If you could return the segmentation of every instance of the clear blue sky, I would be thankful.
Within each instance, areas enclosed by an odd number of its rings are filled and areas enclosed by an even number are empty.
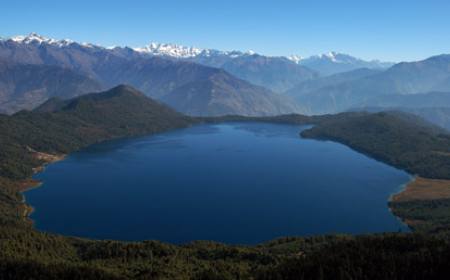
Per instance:
[[[59,39],[66,38],[108,46],[115,45],[141,46],[151,41],[176,43],[206,48],[250,50],[269,55],[281,55],[298,54],[304,56],[327,52],[331,50],[347,53],[367,59],[375,58],[394,61],[416,60],[443,53],[450,53],[450,1],[438,0],[387,0],[281,1],[258,1],[180,0],[136,1],[38,0],[23,1],[19,0],[1,2],[0,36],[5,37],[33,32]]]

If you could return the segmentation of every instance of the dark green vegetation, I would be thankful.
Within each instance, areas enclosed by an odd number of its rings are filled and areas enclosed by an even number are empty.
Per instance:
[[[55,99],[51,99],[35,111],[22,111],[12,116],[0,115],[0,129],[2,133],[0,140],[0,176],[15,179],[24,179],[32,174],[32,167],[38,166],[40,162],[34,155],[32,151],[54,154],[65,154],[94,143],[114,138],[149,134],[189,125],[193,120],[180,114],[165,106],[153,101],[131,87],[123,86],[118,86],[106,92],[86,95],[67,101],[59,101]]]
[[[25,189],[33,169],[46,161],[36,156],[36,151],[52,154],[64,154],[94,143],[114,138],[153,133],[200,122],[241,121],[269,121],[316,125],[304,133],[309,137],[336,140],[397,166],[419,171],[426,175],[448,178],[448,162],[443,157],[450,147],[449,137],[436,128],[429,128],[406,115],[394,113],[348,113],[335,116],[311,117],[296,115],[261,118],[250,118],[235,116],[216,118],[188,118],[144,96],[128,86],[119,86],[109,91],[80,97],[67,101],[52,99],[33,112],[20,112],[12,116],[0,116],[0,225],[0,279],[262,279],[433,279],[449,273],[450,251],[450,241],[442,231],[440,235],[398,234],[359,236],[322,236],[307,238],[285,238],[252,247],[227,245],[210,242],[196,242],[180,246],[153,241],[134,242],[96,241],[49,234],[36,231],[26,216],[29,209],[22,201],[22,196],[19,191]],[[406,211],[405,215],[411,215],[411,207],[399,208],[395,211]],[[423,160],[433,167],[436,171],[423,167]],[[445,216],[440,209],[436,215]]]
[[[449,273],[450,245],[448,239],[402,234],[352,237],[348,236],[327,236],[307,238],[284,238],[253,247],[233,246],[210,242],[199,242],[178,246],[152,241],[132,243],[109,241],[91,241],[45,234],[28,229],[8,227],[0,229],[0,274],[3,279],[233,279],[435,279]]]
[[[437,233],[448,232],[450,228],[450,199],[439,199],[435,200],[419,200],[399,202],[390,202],[389,205],[396,216],[402,217],[402,219],[411,221],[409,224],[411,228],[418,232]]]
[[[437,127],[432,126],[421,119],[408,114],[388,112],[382,112],[373,114],[361,113],[335,115],[334,117],[324,120],[318,125],[309,130],[303,131],[302,136],[307,137],[337,141],[345,144],[357,150],[389,164],[405,170],[412,174],[427,178],[450,179],[450,135],[445,131]],[[450,205],[448,199],[439,199],[437,200],[419,200],[398,202],[390,201],[389,206],[395,215],[406,221],[414,231],[431,234],[448,234],[450,227]]]
[[[336,115],[323,121],[318,125],[309,130],[303,131],[302,136],[312,138],[337,141],[347,145],[354,149],[367,154],[389,164],[426,178],[450,179],[450,135],[442,129],[432,126],[421,119],[408,114],[387,112],[373,114],[361,113],[349,113]]]

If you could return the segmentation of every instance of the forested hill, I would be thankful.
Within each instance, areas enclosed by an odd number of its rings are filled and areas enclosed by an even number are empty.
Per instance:
[[[406,279],[434,279],[449,272],[450,242],[447,235],[429,236],[414,234],[390,234],[353,237],[336,235],[304,238],[283,238],[256,246],[235,246],[206,241],[177,246],[156,241],[130,242],[91,240],[61,236],[37,231],[28,222],[27,216],[29,211],[19,192],[23,187],[23,180],[30,176],[33,168],[42,163],[41,152],[52,154],[65,154],[91,144],[113,138],[153,133],[203,122],[244,121],[259,121],[298,124],[315,124],[312,128],[303,132],[304,136],[338,141],[392,164],[420,174],[448,178],[450,145],[450,138],[439,129],[409,115],[394,113],[349,113],[316,117],[293,115],[259,118],[232,116],[217,118],[190,118],[146,97],[138,91],[128,86],[119,86],[108,91],[65,100],[51,99],[34,111],[23,111],[11,116],[0,115],[0,279],[221,279],[225,280],[240,279]]]
[[[349,146],[354,149],[367,154],[379,160],[423,177],[429,178],[450,179],[450,135],[444,130],[434,126],[415,116],[398,112],[382,112],[373,114],[365,113],[344,113],[325,118],[317,125],[310,129],[302,132],[302,137],[337,141]]]
[[[12,116],[0,115],[0,171],[0,176],[17,179],[22,179],[31,175],[32,167],[39,165],[39,160],[29,151],[35,151],[53,154],[64,154],[94,143],[114,138],[155,133],[174,128],[183,127],[191,124],[193,120],[147,97],[140,92],[131,87],[121,85],[105,92],[89,94],[66,101],[51,99],[34,111],[22,111]]]

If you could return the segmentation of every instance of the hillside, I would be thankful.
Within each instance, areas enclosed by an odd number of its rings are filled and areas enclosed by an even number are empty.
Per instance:
[[[178,60],[165,57],[150,56],[129,48],[114,48],[110,49],[90,44],[82,44],[65,40],[55,40],[43,37],[36,34],[30,34],[29,36],[4,40],[0,40],[0,59],[12,64],[31,64],[33,68],[51,67],[64,70],[64,76],[46,72],[32,73],[26,76],[20,71],[18,77],[24,76],[19,80],[8,79],[8,88],[18,88],[24,85],[30,85],[31,90],[40,89],[38,93],[26,91],[22,93],[14,93],[0,94],[0,107],[4,112],[11,113],[24,109],[30,109],[39,105],[48,98],[56,96],[66,99],[82,93],[86,93],[116,86],[120,84],[128,84],[138,89],[148,96],[155,99],[162,99],[166,95],[190,83],[195,83],[213,79],[218,75],[228,76],[220,84],[220,88],[215,89],[216,83],[211,84],[212,90],[220,92],[225,98],[215,100],[218,107],[229,110],[207,111],[214,115],[224,113],[228,114],[240,111],[239,108],[246,107],[249,112],[260,112],[261,103],[267,103],[268,91],[247,81],[245,86],[239,87],[234,86],[243,83],[240,79],[220,69],[184,60]],[[235,108],[230,108],[227,100],[236,94],[242,96],[252,91],[252,97],[245,100],[252,101],[244,104],[234,102]],[[271,97],[283,105],[266,106],[264,114],[278,114],[279,110],[268,111],[279,106],[291,107],[292,100],[284,102],[282,98]],[[284,63],[291,68],[304,68],[285,59]],[[198,103],[190,103],[193,108],[202,107],[201,102],[208,102],[200,99]],[[181,94],[176,94],[181,99],[175,103],[185,103],[185,96]],[[58,84],[57,88],[44,86],[51,82]],[[198,92],[198,94],[207,96],[209,92]],[[5,76],[15,76],[8,70]],[[40,80],[44,80],[37,86],[31,87]],[[266,69],[263,64],[258,72]],[[201,91],[207,87],[197,87]],[[77,77],[68,76],[67,72]],[[231,91],[224,91],[225,87]],[[221,104],[221,99],[226,103]],[[240,92],[241,88],[246,91]]]
[[[318,74],[306,67],[302,66],[282,57],[267,57],[255,54],[248,56],[241,56],[231,60],[220,66],[222,68],[236,76],[253,84],[265,87],[275,92],[281,93],[291,88],[300,83],[308,80],[312,80],[318,77]]]
[[[285,92],[283,93],[294,98],[299,98],[304,95],[314,92],[326,87],[335,85],[367,77],[375,74],[380,73],[381,70],[377,70],[365,68],[361,68],[347,72],[340,73],[315,79],[302,82],[293,87]]]
[[[407,277],[432,278],[447,272],[450,247],[448,237],[411,234],[393,234],[371,235],[353,237],[341,235],[281,238],[255,246],[226,245],[208,241],[199,241],[181,245],[166,244],[156,241],[128,242],[91,240],[67,237],[40,232],[33,229],[26,218],[29,208],[22,202],[22,195],[17,192],[30,182],[18,180],[30,175],[27,170],[42,163],[33,150],[55,153],[66,153],[94,142],[112,138],[154,132],[187,125],[193,121],[154,101],[129,86],[120,86],[106,92],[86,95],[62,102],[56,99],[51,99],[33,112],[21,112],[13,116],[0,116],[0,125],[3,132],[0,138],[2,167],[10,166],[15,168],[2,169],[0,198],[0,275],[7,275],[6,279],[222,279],[304,279],[319,278],[325,273],[329,275],[345,275],[337,279],[358,278],[378,279]],[[199,119],[195,121],[268,121],[300,124],[315,123],[314,127],[306,131],[306,136],[343,141],[355,148],[362,147],[367,148],[367,153],[377,156],[380,147],[386,147],[390,153],[404,147],[403,153],[416,146],[444,151],[450,147],[438,129],[429,126],[408,115],[383,114],[346,113],[337,116],[309,117],[294,115],[261,118],[232,116],[228,117]],[[408,136],[420,135],[416,144],[411,144]],[[369,269],[375,263],[390,270]],[[365,139],[376,140],[374,146],[367,146]],[[12,149],[16,154],[6,154]],[[443,162],[431,161],[439,165]]]
[[[346,54],[334,52],[330,52],[325,54],[317,55],[302,59],[300,59],[298,63],[309,68],[314,70],[321,74],[321,76],[328,76],[332,75],[351,71],[362,68],[375,69],[381,70],[386,69],[394,64],[389,62],[384,62],[376,60],[367,61]]]
[[[386,95],[382,95],[371,98],[362,103],[356,105],[355,107],[378,107],[391,108],[395,107],[412,108],[427,108],[446,107],[450,107],[450,93],[446,92],[430,92],[428,93],[406,94],[391,95],[391,94]]]
[[[102,87],[99,82],[69,69],[64,68],[57,66],[22,64],[0,61],[0,112],[5,113],[11,113],[21,109],[30,109],[51,97],[70,98],[90,92],[99,91]]]
[[[361,104],[368,106],[372,106],[372,101],[377,104],[377,98],[387,99],[390,95],[394,100],[399,95],[409,95],[440,91],[447,92],[450,87],[450,55],[439,55],[421,61],[404,63],[399,63],[384,71],[377,74],[350,81],[332,84],[309,92],[298,97],[297,101],[307,108],[308,112],[315,114],[333,113],[340,112],[359,106]]]
[[[264,87],[278,93],[282,92],[303,81],[312,79],[318,76],[316,72],[293,61],[287,57],[277,56],[266,56],[254,53],[250,51],[246,52],[236,51],[223,51],[211,49],[203,49],[172,44],[152,43],[142,48],[135,48],[140,53],[153,57],[162,57],[180,61],[188,61],[212,67],[224,69],[233,75],[250,83]]]
[[[204,80],[190,83],[176,89],[162,98],[162,101],[179,111],[188,115],[199,116],[243,115],[244,116],[264,116],[300,112],[301,108],[288,98],[274,93],[261,87],[254,86],[243,80],[237,79],[223,71]]]
[[[349,111],[365,111],[369,112],[392,111],[400,111],[413,114],[419,116],[432,123],[443,128],[450,130],[450,93],[430,93],[428,94],[402,95],[391,96],[393,95],[386,96],[382,96],[373,100],[375,102],[370,102],[371,106],[361,105]]]
[[[19,192],[35,182],[29,180],[32,168],[40,165],[54,154],[58,155],[70,152],[90,144],[107,139],[158,132],[202,121],[216,122],[227,121],[258,121],[300,124],[314,123],[314,127],[304,132],[304,136],[339,141],[387,162],[429,176],[448,176],[448,162],[444,159],[448,153],[450,139],[438,129],[409,115],[394,113],[347,113],[334,116],[312,117],[293,115],[260,118],[232,116],[217,118],[188,118],[159,103],[148,98],[138,91],[128,86],[119,86],[106,92],[90,94],[64,101],[53,98],[32,112],[23,111],[12,116],[0,115],[0,147],[0,186],[0,275],[10,275],[9,279],[223,279],[303,279],[320,278],[322,274],[359,278],[434,277],[448,271],[449,243],[445,236],[426,236],[414,234],[392,234],[360,236],[356,237],[334,235],[303,238],[292,237],[279,239],[255,246],[226,245],[207,241],[199,241],[183,245],[166,244],[156,241],[128,242],[91,240],[67,237],[39,232],[31,226],[27,217],[30,209],[24,202]],[[391,268],[388,275],[385,270],[369,269],[374,263]],[[435,211],[436,207],[420,204],[422,211]],[[403,205],[395,210],[411,213],[410,208]],[[429,166],[424,168],[423,162],[424,156]]]
[[[33,112],[22,111],[12,116],[0,116],[0,129],[2,133],[0,137],[0,144],[2,148],[0,154],[0,176],[5,176],[9,178],[25,178],[31,175],[32,168],[40,164],[34,153],[29,151],[35,151],[53,154],[65,154],[91,144],[108,139],[152,133],[189,125],[192,120],[157,102],[150,99],[138,91],[128,86],[119,86],[107,91],[78,97],[54,106],[56,99],[52,99]]]
[[[303,137],[330,140],[340,142],[368,155],[389,164],[405,170],[412,174],[416,174],[428,178],[450,179],[450,135],[442,129],[433,126],[419,118],[409,114],[394,112],[383,112],[374,114],[362,113],[343,113],[323,121],[318,125],[301,133]]]

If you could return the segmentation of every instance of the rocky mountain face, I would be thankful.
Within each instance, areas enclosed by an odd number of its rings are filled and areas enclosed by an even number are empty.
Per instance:
[[[137,52],[150,56],[154,56],[170,58],[180,60],[185,60],[209,66],[222,68],[234,75],[251,83],[262,86],[277,92],[284,92],[305,81],[310,81],[315,79],[320,76],[322,77],[355,70],[361,68],[365,68],[377,70],[383,70],[393,65],[393,63],[383,62],[377,60],[367,61],[344,54],[333,52],[322,55],[313,56],[305,58],[295,55],[286,57],[282,56],[266,56],[255,53],[251,51],[246,52],[234,51],[222,51],[211,49],[203,49],[172,44],[166,44],[152,43],[143,48],[135,48]]]
[[[259,85],[280,93],[289,89],[302,82],[312,80],[318,77],[317,73],[307,68],[297,64],[283,57],[270,57],[253,54],[255,55],[241,56],[227,62],[220,66],[222,68],[236,76],[248,81],[256,85]]]
[[[135,50],[144,55],[155,57],[163,57],[178,60],[193,62],[204,65],[223,69],[235,76],[256,85],[262,86],[275,92],[282,92],[290,88],[303,81],[313,79],[319,75],[316,72],[293,61],[285,57],[272,57],[260,55],[250,51],[246,52],[234,51],[222,51],[210,49],[202,49],[171,44],[166,44],[152,43],[143,48],[136,48]]]
[[[281,95],[277,95],[263,88],[251,85],[245,81],[235,78],[226,72],[222,71],[211,76],[204,80],[188,83],[176,89],[162,98],[162,101],[179,111],[189,115],[204,116],[236,115],[259,116],[286,114],[303,110],[294,102],[287,97]]]
[[[258,98],[266,100],[268,96],[281,103],[288,102],[281,108],[292,108],[291,102],[279,97],[274,93],[237,78],[227,73],[223,70],[188,61],[169,59],[159,56],[150,56],[129,48],[105,48],[89,44],[82,44],[68,40],[59,40],[50,39],[35,34],[0,41],[0,59],[21,67],[61,69],[61,72],[55,81],[54,74],[43,75],[48,72],[42,72],[43,78],[39,79],[32,79],[28,76],[22,75],[22,71],[15,72],[10,68],[5,68],[5,77],[14,76],[14,79],[9,79],[10,88],[21,87],[36,90],[41,89],[40,93],[32,95],[16,90],[1,94],[0,111],[10,113],[23,109],[31,109],[51,97],[69,98],[74,96],[107,88],[120,84],[129,84],[144,92],[148,96],[159,99],[177,90],[177,94],[172,94],[180,99],[177,103],[183,103],[186,97],[176,89],[191,83],[208,81],[217,76],[226,76],[220,84],[220,88],[216,89],[217,83],[211,83],[212,87],[197,87],[198,90],[209,90],[209,92],[198,92],[198,96],[209,96],[214,94],[216,104],[227,103],[221,107],[220,114],[231,114],[237,112],[229,104],[229,98],[252,93],[252,99],[245,96],[238,97],[233,104],[241,108],[245,107],[247,112],[265,112],[264,114],[277,114],[279,110],[274,110],[274,106],[263,101],[259,102]],[[50,81],[58,84],[60,88],[46,86],[45,81]],[[237,104],[237,100],[253,100],[255,103]],[[218,112],[207,110],[209,114],[217,115]],[[197,108],[202,107],[195,104],[189,103]],[[263,104],[267,104],[266,108],[262,108]],[[243,85],[236,88],[236,84]],[[228,112],[222,108],[229,108]],[[223,85],[224,82],[231,85]],[[234,89],[229,91],[223,89]]]
[[[0,112],[7,113],[12,113],[24,109],[32,109],[38,104],[42,103],[50,97],[59,96],[65,98],[69,98],[81,95],[87,92],[92,92],[99,91],[102,87],[99,82],[69,69],[50,65],[43,65],[23,64],[4,62],[0,61]]]
[[[109,48],[66,40],[49,39],[35,34],[0,40],[0,84],[0,112],[12,113],[22,109],[30,109],[52,97],[69,98],[90,92],[94,92],[122,84],[129,84],[151,97],[168,103],[184,113],[200,115],[238,114],[257,115],[272,115],[282,113],[324,114],[345,111],[359,106],[368,107],[398,99],[397,107],[408,107],[409,99],[404,99],[403,95],[419,94],[437,91],[450,91],[450,55],[442,55],[416,62],[400,63],[386,69],[390,64],[377,61],[365,61],[343,54],[335,53],[307,58],[295,57],[272,57],[259,55],[252,52],[226,51],[192,48],[168,44],[151,44],[143,48],[116,47]],[[323,65],[331,65],[338,68],[324,70]]]

